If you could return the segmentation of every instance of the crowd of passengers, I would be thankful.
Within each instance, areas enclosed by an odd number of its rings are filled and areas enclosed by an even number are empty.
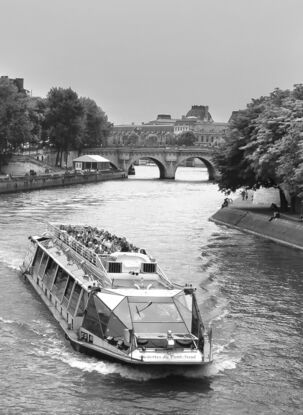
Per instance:
[[[119,237],[110,233],[107,231],[93,227],[87,226],[83,227],[68,225],[60,225],[60,230],[66,231],[68,235],[72,237],[82,244],[91,249],[97,254],[109,254],[120,251],[121,252],[138,252],[146,254],[145,250],[137,247],[127,241],[125,237]]]

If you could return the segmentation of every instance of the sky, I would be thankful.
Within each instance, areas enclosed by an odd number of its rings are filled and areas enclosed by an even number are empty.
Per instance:
[[[268,94],[276,88],[291,89],[294,84],[303,83],[303,0],[297,0],[0,0],[0,75],[7,75],[11,78],[24,78],[25,88],[31,91],[33,96],[45,97],[52,87],[72,88],[80,96],[92,98],[104,110],[110,121],[116,124],[147,122],[156,118],[157,114],[164,113],[176,118],[186,114],[192,105],[207,105],[215,122],[227,122],[233,110],[243,109],[252,99]]]

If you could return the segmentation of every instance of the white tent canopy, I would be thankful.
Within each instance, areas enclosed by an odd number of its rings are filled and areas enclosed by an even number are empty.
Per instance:
[[[73,160],[73,163],[75,170],[105,170],[109,170],[110,168],[110,161],[107,159],[99,155],[83,155]]]
[[[73,160],[73,162],[105,162],[109,162],[109,160],[99,155],[83,155]]]

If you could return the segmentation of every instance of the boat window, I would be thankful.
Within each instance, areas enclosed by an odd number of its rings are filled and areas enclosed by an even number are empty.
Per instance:
[[[52,286],[53,281],[56,271],[58,265],[57,264],[50,256],[49,259],[45,269],[45,272],[43,280],[47,287],[50,289]]]
[[[95,297],[94,298],[94,299],[98,315],[100,320],[101,326],[103,333],[106,333],[106,331],[109,319],[111,314],[111,310],[107,307],[105,305],[102,301]]]
[[[130,303],[130,308],[133,322],[182,322],[181,316],[175,304],[173,303],[155,303],[151,300],[142,302],[142,297],[140,303]]]
[[[192,311],[192,302],[193,304],[192,298],[192,294],[188,294],[182,293],[177,295],[174,297],[174,301],[176,299],[186,308],[191,311]]]
[[[88,299],[88,294],[87,292],[83,290],[82,293],[77,312],[76,316],[83,316],[84,314],[84,313]]]
[[[174,301],[186,325],[191,332],[192,322],[192,297],[193,296],[189,295],[182,294],[175,297],[174,296]]]
[[[47,262],[49,258],[48,254],[44,252],[43,255],[39,269],[39,275],[42,277],[44,274],[45,269]]]
[[[166,336],[167,331],[170,330],[175,334],[188,334],[189,332],[186,326],[183,322],[181,323],[166,322],[164,323],[155,322],[151,323],[135,323],[134,321],[134,325],[133,323],[135,333],[145,334],[158,333],[165,334]]]
[[[121,320],[126,327],[131,328],[132,328],[132,324],[130,315],[130,311],[127,299],[125,298],[113,311],[116,316]]]
[[[69,277],[69,280],[67,286],[65,290],[64,297],[68,299],[69,299],[71,294],[72,290],[75,280],[71,277]]]
[[[68,279],[68,275],[63,269],[59,267],[57,273],[54,283],[52,291],[57,297],[60,301],[62,299],[64,291],[65,291],[66,284]]]
[[[103,336],[100,323],[93,296],[91,296],[88,302],[87,310],[83,321],[83,328],[89,331],[97,336],[101,338],[103,338]]]
[[[33,262],[34,271],[36,271],[40,268],[39,267],[43,253],[43,251],[39,246],[36,251],[36,252]]]
[[[77,283],[76,283],[72,296],[70,300],[69,306],[68,308],[68,312],[73,315],[75,311],[80,295],[82,287]]]
[[[75,280],[70,276],[69,275],[69,279],[65,290],[63,299],[62,304],[67,307],[72,291],[74,284]]]
[[[171,298],[144,298],[144,303],[140,297],[141,302],[134,302],[129,304],[134,328],[136,333],[167,333],[168,329],[175,333],[188,333],[188,329],[184,323],[180,313],[175,304],[173,303]],[[152,300],[162,300],[162,302],[155,302]]]
[[[119,337],[123,336],[124,330],[126,327],[114,314],[113,312],[112,315],[110,317],[107,327],[105,335],[106,337],[110,336],[111,337]]]
[[[135,297],[130,296],[128,299],[129,303],[139,303],[143,301],[147,303],[151,301],[153,303],[164,303],[168,304],[169,303],[173,303],[173,298],[171,297],[147,297],[147,296],[142,299],[142,297],[138,296],[133,296]]]
[[[200,322],[198,313],[197,308],[197,306],[194,302],[193,304],[192,321],[192,332],[195,336],[199,337],[199,326]]]

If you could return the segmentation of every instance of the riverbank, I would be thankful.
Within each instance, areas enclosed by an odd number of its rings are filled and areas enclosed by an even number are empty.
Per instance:
[[[251,200],[244,201],[237,199],[227,207],[222,208],[209,218],[210,220],[218,224],[223,225],[256,235],[293,248],[303,250],[303,223],[299,218],[297,214],[283,213],[278,219],[269,220],[272,215],[272,211],[269,206],[263,205],[254,205]]]
[[[10,193],[24,191],[29,191],[53,187],[70,186],[68,185],[84,184],[103,181],[123,179],[127,177],[126,173],[122,171],[108,171],[104,172],[90,172],[82,174],[74,172],[69,172],[67,173],[63,172],[32,175],[12,176],[11,175],[3,176],[0,180],[0,194],[5,193]]]

